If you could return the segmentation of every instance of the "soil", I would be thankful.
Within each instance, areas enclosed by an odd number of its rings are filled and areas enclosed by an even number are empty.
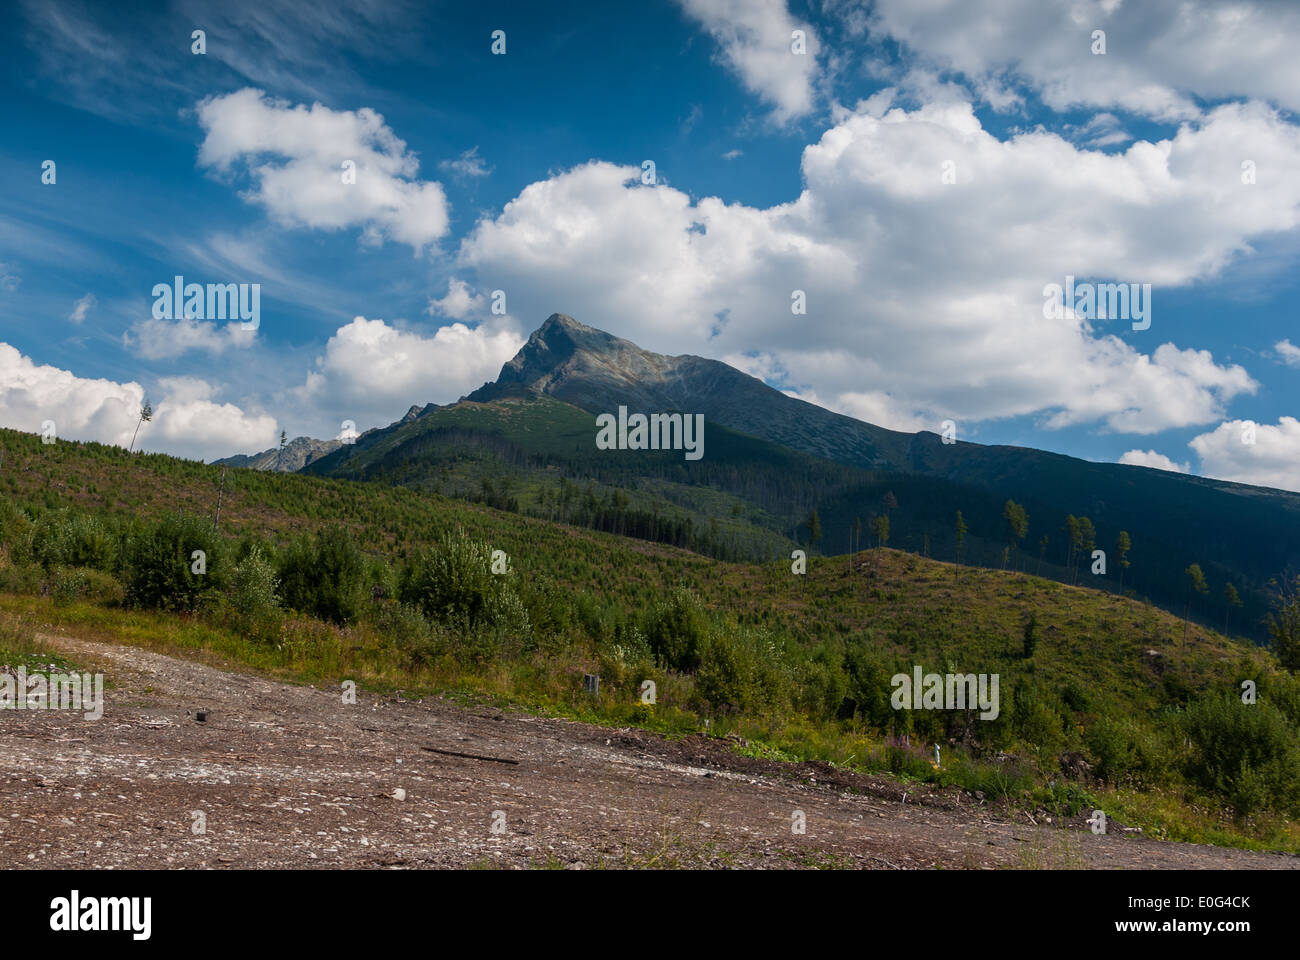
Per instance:
[[[74,662],[99,668],[111,678],[103,718],[94,722],[68,711],[0,711],[0,868],[464,868],[468,867],[661,868],[1144,868],[1296,869],[1299,857],[1153,840],[1111,820],[1109,834],[1093,835],[1082,816],[1063,822],[985,803],[962,792],[849,773],[818,763],[789,764],[742,756],[727,739],[696,736],[673,740],[655,734],[510,713],[433,698],[418,701],[358,692],[356,705],[345,705],[341,691],[288,684],[131,647],[52,636],[43,639]],[[794,832],[801,811],[805,832]]]

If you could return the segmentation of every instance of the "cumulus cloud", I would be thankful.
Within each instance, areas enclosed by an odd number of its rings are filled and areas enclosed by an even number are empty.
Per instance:
[[[785,371],[784,385],[816,393],[835,409],[870,411],[897,424],[1037,415],[1050,428],[1086,422],[1140,435],[1223,419],[1227,402],[1258,387],[1246,370],[1177,344],[1177,318],[1160,310],[1161,290],[1214,275],[1251,250],[1252,238],[1300,225],[1300,182],[1282,175],[1300,149],[1300,131],[1263,103],[1225,104],[1159,142],[1139,141],[1120,153],[1086,150],[1053,133],[1035,129],[1001,140],[984,129],[969,102],[944,101],[913,110],[891,109],[886,95],[846,112],[802,156],[804,191],[789,203],[759,208],[639,184],[637,168],[594,161],[529,185],[495,217],[481,220],[459,247],[458,263],[510,291],[513,315],[540,319],[556,309],[662,351],[725,356],[767,354]],[[1153,284],[1152,328],[1134,333],[1127,322],[1044,317],[1044,287],[1069,275]],[[1240,157],[1254,155],[1270,174],[1249,187],[1240,180]],[[806,294],[807,315],[791,315],[794,291]]]
[[[483,296],[472,293],[467,283],[454,277],[449,280],[447,294],[441,298],[430,298],[426,312],[431,316],[444,316],[456,319],[464,319],[472,312],[481,308],[483,304]]]
[[[256,341],[256,329],[244,329],[239,321],[222,324],[190,318],[175,320],[163,320],[150,317],[134,324],[130,330],[123,334],[123,343],[140,357],[151,360],[176,358],[192,351],[220,354],[229,349],[249,347]]]
[[[68,321],[76,325],[80,325],[85,319],[89,312],[98,303],[93,294],[88,293],[76,301],[72,311],[68,317]]]
[[[1289,366],[1300,367],[1300,348],[1291,343],[1288,339],[1284,339],[1275,344],[1274,349],[1280,359]]]
[[[262,91],[250,88],[200,101],[196,113],[206,136],[199,150],[199,165],[227,175],[244,167],[253,186],[241,195],[284,225],[329,230],[360,228],[364,242],[378,245],[387,240],[410,245],[417,254],[448,232],[448,206],[441,184],[417,179],[419,161],[374,110],[336,111],[315,102],[310,108],[268,98]],[[344,164],[355,166],[355,182],[345,182]]]
[[[820,49],[817,35],[811,27],[791,16],[784,0],[678,0],[685,13],[704,27],[718,45],[722,59],[739,77],[745,86],[773,106],[773,119],[781,124],[810,112],[814,104],[814,86],[818,73],[817,57]],[[793,53],[792,36],[795,30],[803,30],[806,53]]]
[[[57,437],[69,440],[87,440],[128,447],[135,432],[146,393],[140,384],[78,377],[71,372],[48,365],[39,365],[10,345],[0,342],[0,425],[29,432],[41,432],[44,421],[53,420]],[[249,414],[234,404],[217,402],[214,388],[201,379],[177,377],[159,381],[160,400],[154,403],[153,420],[140,426],[137,447],[193,458],[213,458],[239,450],[263,449],[272,444],[277,432],[274,417]]]
[[[1277,425],[1259,424],[1243,420],[1226,421],[1213,431],[1195,437],[1189,444],[1200,458],[1202,474],[1214,478],[1300,492],[1300,420],[1289,416],[1281,416]],[[1253,430],[1254,443],[1247,442]]]
[[[1238,97],[1264,98],[1292,110],[1300,108],[1300,61],[1293,54],[1300,42],[1300,6],[1268,0],[1144,0],[1140,3],[1111,0],[1000,0],[993,15],[987,5],[955,0],[877,0],[867,24],[871,30],[897,40],[923,64],[963,74],[997,108],[1018,103],[1017,87],[1027,84],[1055,111],[1077,107],[1116,108],[1166,120],[1188,119],[1199,114],[1192,95],[1210,100]],[[1106,31],[1106,54],[1093,55],[1093,30]]]
[[[1170,458],[1153,450],[1146,450],[1135,449],[1125,452],[1117,461],[1121,464],[1141,466],[1168,471],[1182,473],[1188,473],[1190,468],[1189,462],[1177,463]]]
[[[474,328],[458,322],[438,329],[432,337],[394,327],[379,319],[372,320],[359,316],[335,332],[303,384],[293,391],[296,401],[333,412],[340,419],[351,419],[359,425],[392,422],[415,403],[451,402],[496,377],[502,365],[514,355],[525,341],[511,327],[483,325]]]

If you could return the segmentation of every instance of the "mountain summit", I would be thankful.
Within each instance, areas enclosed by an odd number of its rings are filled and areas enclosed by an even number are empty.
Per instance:
[[[616,412],[620,405],[642,413],[673,411],[696,414],[728,428],[847,465],[881,469],[904,469],[912,436],[877,427],[791,397],[722,362],[690,355],[668,356],[647,351],[632,343],[558,313],[552,314],[502,370],[496,382],[485,384],[464,399],[484,403],[507,396],[547,394],[593,414]]]

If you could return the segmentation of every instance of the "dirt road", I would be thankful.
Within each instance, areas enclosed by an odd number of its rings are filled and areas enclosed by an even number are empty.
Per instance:
[[[343,705],[340,691],[288,685],[128,647],[48,637],[75,662],[101,665],[113,683],[101,721],[66,712],[0,712],[0,867],[188,868],[561,866],[566,867],[916,868],[1097,867],[1146,868],[1297,868],[1300,858],[1155,841],[1131,835],[1095,836],[1085,829],[1007,822],[956,790],[938,794],[877,777],[851,776],[819,764],[782,764],[739,756],[723,741],[694,737],[672,742],[646,733],[514,715],[432,699],[417,702],[359,694],[356,706]],[[807,830],[794,832],[800,810]],[[208,710],[205,723],[189,713]]]

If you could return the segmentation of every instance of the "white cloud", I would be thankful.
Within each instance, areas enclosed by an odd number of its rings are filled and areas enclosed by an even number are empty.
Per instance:
[[[1067,125],[1066,132],[1070,139],[1086,147],[1101,148],[1130,142],[1134,139],[1122,126],[1118,118],[1109,112],[1103,112],[1095,115],[1082,125],[1076,126]]]
[[[820,48],[818,38],[811,26],[791,16],[784,0],[678,0],[685,13],[703,26],[720,47],[722,58],[738,75],[746,87],[773,105],[773,119],[781,124],[810,112],[814,104],[814,85],[818,73],[817,58]],[[807,53],[797,54],[792,51],[792,34],[796,29],[804,32]]]
[[[384,122],[382,116],[367,107],[356,111],[336,111],[315,102],[310,108],[269,99],[260,90],[246,89],[225,96],[205,98],[197,107],[199,121],[206,135],[199,153],[199,164],[226,175],[242,163],[254,185],[241,196],[286,225],[331,230],[359,227],[366,243],[381,244],[385,239],[412,246],[416,253],[447,234],[449,209],[441,184],[417,179],[419,161]],[[355,183],[344,183],[344,162],[355,163]]]
[[[893,37],[929,67],[961,73],[997,108],[1017,103],[1016,88],[1025,83],[1057,112],[1074,107],[1118,108],[1167,120],[1188,119],[1199,112],[1190,94],[1211,100],[1242,96],[1270,100],[1292,110],[1300,108],[1300,61],[1294,54],[1300,43],[1300,6],[1266,0],[1145,0],[1127,3],[1116,0],[999,0],[995,9],[961,0],[877,0],[869,24],[873,31]],[[1092,54],[1092,34],[1097,28],[1106,31],[1106,55]]]
[[[88,379],[49,365],[39,365],[7,343],[0,343],[0,425],[29,432],[40,432],[43,421],[52,420],[59,439],[96,441],[126,447],[131,443],[146,394],[137,382],[119,383],[104,379]],[[156,450],[193,458],[212,458],[243,449],[265,449],[277,434],[274,417],[248,414],[233,404],[216,402],[212,386],[194,378],[166,378],[158,384],[163,398],[154,404],[153,421],[140,425],[137,448]]]
[[[1300,420],[1289,416],[1281,416],[1277,425],[1255,424],[1255,443],[1243,442],[1249,436],[1247,426],[1251,421],[1233,420],[1222,423],[1214,431],[1197,436],[1188,444],[1200,457],[1202,475],[1221,479],[1300,492]]]
[[[250,347],[256,340],[256,329],[244,329],[239,321],[219,325],[215,322],[185,318],[173,321],[150,318],[135,323],[123,337],[123,344],[145,360],[173,359],[191,351],[203,351],[213,354],[221,354],[228,349]]]
[[[463,319],[483,305],[483,296],[471,293],[468,283],[453,277],[449,281],[447,294],[438,300],[430,297],[427,312],[431,316],[446,316],[455,319]]]
[[[1140,141],[1113,155],[1084,149],[1040,129],[1001,140],[984,130],[969,103],[947,101],[913,110],[890,109],[885,96],[840,113],[836,124],[803,152],[803,193],[789,203],[762,209],[689,195],[671,186],[640,186],[637,168],[593,162],[529,185],[496,216],[480,221],[462,243],[457,261],[510,292],[512,315],[538,319],[558,310],[663,352],[722,356],[768,354],[787,374],[786,384],[824,396],[831,408],[869,410],[898,424],[1038,415],[1049,428],[1089,422],[1137,435],[1221,420],[1229,401],[1258,387],[1245,370],[1174,342],[1186,329],[1161,308],[1162,290],[1215,275],[1251,251],[1252,238],[1300,226],[1300,182],[1283,174],[1300,152],[1300,131],[1264,104],[1224,104],[1160,142]],[[1140,334],[1123,322],[1043,319],[1043,287],[1068,275],[1153,284],[1153,326]],[[1240,182],[1240,157],[1252,155],[1269,175],[1250,187]],[[791,316],[793,290],[807,293],[807,316]],[[944,161],[953,161],[957,183],[942,182]]]
[[[1141,466],[1168,471],[1182,473],[1188,473],[1191,465],[1187,462],[1177,463],[1170,458],[1153,450],[1146,450],[1135,449],[1125,452],[1118,461],[1121,464]]]
[[[0,291],[11,292],[17,289],[21,279],[14,266],[0,262]]]
[[[1288,339],[1283,339],[1274,346],[1275,351],[1280,359],[1289,366],[1300,367],[1300,348],[1291,343]]]
[[[96,306],[97,300],[93,294],[88,293],[75,302],[72,312],[68,317],[68,321],[76,325],[83,323],[90,310]]]
[[[292,392],[297,402],[315,407],[322,418],[329,416],[336,423],[350,418],[363,430],[368,424],[389,423],[402,415],[413,404],[452,402],[497,376],[501,367],[525,342],[511,327],[484,324],[472,328],[459,322],[439,328],[432,337],[394,328],[380,319],[370,320],[359,316],[334,332],[303,385]]]
[[[461,178],[477,178],[486,176],[491,173],[491,169],[478,154],[479,149],[477,145],[462,153],[456,160],[444,160],[439,163],[439,168]]]
[[[927,429],[933,431],[938,429],[938,425],[909,410],[884,391],[842,392],[834,404],[827,405],[836,411],[889,429],[907,432],[916,432]]]

